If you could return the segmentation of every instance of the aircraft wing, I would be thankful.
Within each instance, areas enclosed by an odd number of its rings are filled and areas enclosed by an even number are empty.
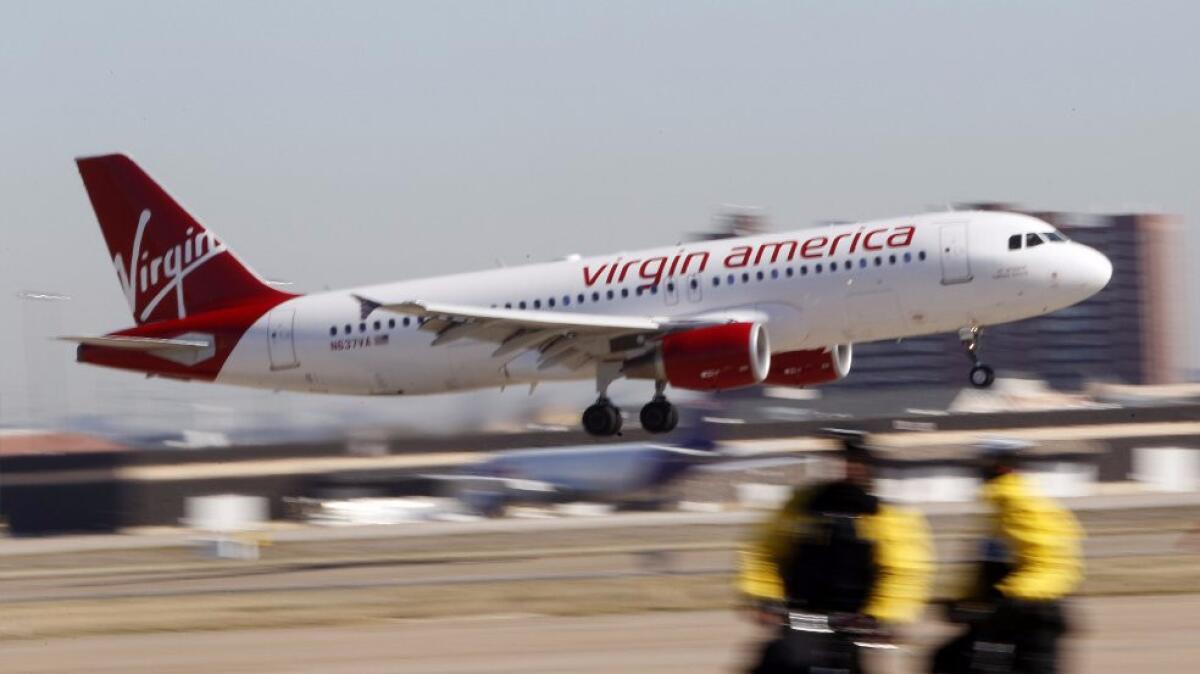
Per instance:
[[[726,320],[628,316],[484,307],[419,301],[388,303],[358,297],[364,317],[376,308],[421,318],[420,329],[437,334],[431,346],[438,346],[465,339],[497,343],[493,357],[518,356],[524,350],[540,352],[539,369],[562,365],[575,370],[594,360],[604,360],[642,348],[668,332],[726,322]]]

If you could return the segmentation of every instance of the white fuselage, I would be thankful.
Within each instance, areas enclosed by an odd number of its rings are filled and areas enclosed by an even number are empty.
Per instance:
[[[1055,232],[1049,224],[1031,217],[1001,212],[950,212],[687,244],[608,256],[583,258],[318,293],[294,298],[274,308],[247,331],[220,372],[218,382],[266,388],[350,394],[428,394],[547,380],[593,378],[595,367],[538,369],[537,353],[493,357],[496,344],[466,339],[433,347],[434,334],[418,328],[416,319],[381,310],[361,319],[359,295],[390,304],[410,301],[590,314],[656,317],[723,317],[764,323],[773,352],[823,348],[838,344],[901,338],[1014,321],[1051,312],[1088,298],[1107,283],[1112,267],[1100,253],[1074,242],[1052,241],[1009,249],[1011,236]]]

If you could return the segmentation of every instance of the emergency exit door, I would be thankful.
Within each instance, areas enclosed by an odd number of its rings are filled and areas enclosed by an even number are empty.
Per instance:
[[[973,277],[971,271],[968,250],[968,232],[966,223],[943,224],[940,229],[940,253],[942,272],[942,283],[946,285],[969,282]]]
[[[294,328],[295,310],[289,308],[272,311],[268,317],[268,351],[271,370],[277,370],[291,369],[299,366],[294,341]]]

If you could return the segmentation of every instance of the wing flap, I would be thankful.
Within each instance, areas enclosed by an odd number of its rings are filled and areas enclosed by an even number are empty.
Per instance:
[[[616,316],[584,313],[478,307],[474,306],[411,301],[392,304],[380,304],[384,310],[430,319],[483,321],[488,320],[501,321],[510,325],[532,328],[561,328],[577,332],[656,332],[662,329],[664,322],[654,318],[631,316]]]

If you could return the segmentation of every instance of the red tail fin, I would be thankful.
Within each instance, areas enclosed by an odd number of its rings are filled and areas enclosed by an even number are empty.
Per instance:
[[[272,288],[238,260],[214,234],[201,225],[128,157],[116,154],[76,159],[78,167],[104,236],[123,291],[138,324],[184,317],[191,314],[253,302],[282,299],[291,296]]]

